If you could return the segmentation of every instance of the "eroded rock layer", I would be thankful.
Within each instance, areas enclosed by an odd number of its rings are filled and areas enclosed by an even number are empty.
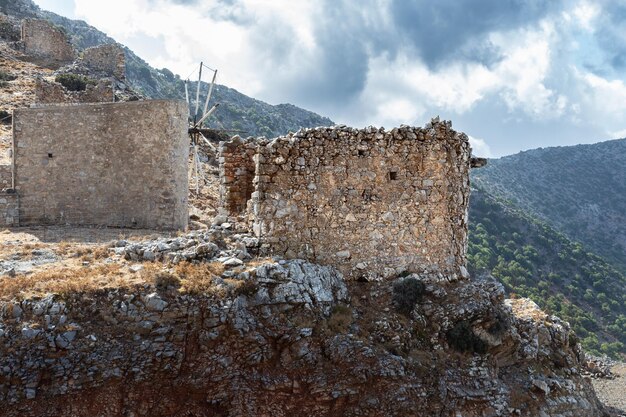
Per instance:
[[[220,275],[205,278],[212,283],[201,292],[182,291],[171,268],[155,273],[156,263],[143,263],[145,273],[153,273],[152,281],[130,288],[49,295],[2,302],[0,308],[0,391],[1,415],[12,416],[354,416],[604,416],[588,380],[581,377],[578,358],[580,348],[574,344],[567,324],[544,314],[530,300],[505,300],[502,286],[489,278],[444,282],[414,275],[383,282],[346,282],[337,270],[299,260],[261,261],[248,255],[245,245],[252,243],[249,236],[239,235],[240,249],[226,253],[221,240],[197,233],[193,236],[111,248],[120,255],[139,260],[148,252],[161,253],[155,258],[182,261],[204,259],[197,267],[218,264],[225,268]]]

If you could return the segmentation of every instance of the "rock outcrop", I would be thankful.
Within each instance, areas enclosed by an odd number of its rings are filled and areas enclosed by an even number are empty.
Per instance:
[[[601,416],[605,414],[579,364],[580,353],[567,324],[542,312],[530,300],[505,300],[502,286],[489,277],[445,282],[413,275],[377,282],[346,281],[336,269],[299,260],[260,259],[253,256],[254,238],[229,232],[235,226],[225,222],[209,231],[137,243],[113,242],[110,252],[129,259],[146,280],[132,288],[111,288],[93,292],[52,294],[9,300],[0,303],[0,391],[1,415],[12,416],[290,416],[298,414],[304,416]],[[183,290],[174,265],[205,271],[198,279],[206,280],[203,291]]]

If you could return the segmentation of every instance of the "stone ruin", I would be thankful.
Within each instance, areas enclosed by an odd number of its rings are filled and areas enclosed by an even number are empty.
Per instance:
[[[35,91],[35,101],[39,104],[68,103],[81,103],[112,102],[116,101],[116,84],[125,80],[125,56],[123,48],[116,44],[107,44],[85,49],[70,69],[71,74],[88,74],[90,78],[97,78],[92,82],[88,83],[84,91],[69,91],[59,83],[40,78],[36,80]]]
[[[24,52],[28,55],[48,60],[52,63],[61,65],[73,62],[76,57],[76,52],[69,40],[65,32],[48,21],[41,19],[24,19],[22,23],[21,36],[21,40]]]
[[[21,28],[21,41],[15,43],[30,59],[52,67],[61,67],[58,73],[87,75],[90,81],[83,91],[69,91],[59,83],[43,78],[37,79],[35,85],[35,103],[28,109],[16,109],[13,114],[13,132],[12,165],[0,165],[0,226],[62,225],[124,227],[154,229],[185,229],[188,221],[188,189],[187,168],[188,146],[186,103],[173,100],[152,100],[115,103],[118,86],[125,90],[125,52],[118,44],[102,45],[86,49],[79,55],[71,44],[65,32],[46,20],[24,19]]]
[[[93,71],[100,73],[106,76],[111,76],[123,81],[126,77],[125,54],[123,49],[120,45],[114,44],[105,44],[85,49],[82,53],[81,58],[82,62],[85,66]]]
[[[62,29],[43,19],[23,19],[21,26],[21,40],[16,43],[21,50],[32,59],[42,65],[61,68],[58,72],[85,75],[94,82],[89,82],[84,91],[69,91],[60,84],[54,81],[41,78],[36,80],[35,89],[35,101],[39,104],[109,102],[116,101],[116,86],[126,79],[125,53],[123,47],[117,44],[107,44],[95,46],[78,53],[72,45],[68,36]]]
[[[376,279],[412,271],[442,279],[466,278],[467,220],[469,192],[469,172],[472,165],[479,165],[481,161],[472,159],[467,136],[452,130],[450,122],[435,120],[424,128],[402,127],[387,131],[371,127],[359,130],[345,127],[307,129],[271,140],[241,139],[237,137],[220,145],[221,201],[224,212],[232,216],[243,216],[259,241],[261,254],[307,259],[317,263],[335,266],[346,275],[355,279]]]
[[[15,110],[13,117],[13,162],[11,166],[0,166],[0,221],[3,226],[60,225],[121,227],[155,229],[185,229],[188,221],[188,188],[187,167],[188,149],[187,116],[188,110],[185,102],[172,100],[150,100],[121,103],[96,103],[76,105],[59,105]]]
[[[96,83],[87,85],[84,91],[69,91],[59,83],[50,81],[41,78],[37,78],[35,84],[35,100],[38,105],[45,104],[68,103],[103,103],[115,101],[115,92],[113,82],[107,79],[99,79]]]

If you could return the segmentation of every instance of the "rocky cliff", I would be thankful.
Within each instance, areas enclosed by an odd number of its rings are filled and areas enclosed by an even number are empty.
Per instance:
[[[566,323],[545,314],[527,299],[505,300],[502,286],[489,277],[442,283],[411,275],[380,282],[346,281],[336,270],[297,260],[260,259],[254,255],[258,241],[249,235],[232,232],[233,224],[225,222],[206,231],[142,241],[118,241],[97,250],[100,267],[86,262],[76,271],[61,265],[41,273],[2,278],[0,313],[0,400],[3,416],[291,416],[420,416],[604,416],[589,381],[580,375],[580,351]]]

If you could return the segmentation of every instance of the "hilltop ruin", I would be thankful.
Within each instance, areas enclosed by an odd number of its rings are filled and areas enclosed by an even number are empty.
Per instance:
[[[253,233],[261,240],[261,253],[279,255],[289,258],[302,258],[336,267],[349,276],[368,279],[380,276],[391,276],[408,271],[455,279],[466,276],[467,212],[469,197],[469,173],[472,163],[467,135],[452,130],[450,122],[436,120],[424,128],[402,127],[389,131],[373,128],[359,130],[346,127],[308,129],[269,141],[242,140],[237,137],[220,145],[221,187],[222,204],[228,215],[244,215]]]

